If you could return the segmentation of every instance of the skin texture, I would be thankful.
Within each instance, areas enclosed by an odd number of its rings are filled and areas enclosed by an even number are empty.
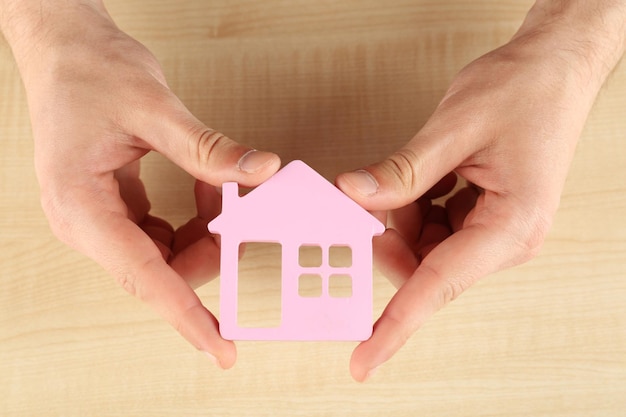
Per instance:
[[[373,337],[355,348],[350,366],[353,377],[361,382],[392,356],[429,317],[485,275],[527,261],[537,254],[555,214],[575,147],[598,91],[624,51],[625,2],[575,2],[537,2],[516,35],[509,43],[471,63],[457,75],[439,106],[420,132],[401,149],[385,160],[357,171],[339,176],[337,185],[366,209],[390,213],[389,230],[374,244],[378,266],[399,289],[375,325]],[[452,170],[473,185],[462,189],[448,199],[444,207],[432,206],[430,198],[444,195],[451,186],[440,183],[427,193],[430,187]]]
[[[64,242],[95,260],[111,273],[126,290],[149,304],[198,349],[204,351],[221,367],[230,368],[237,357],[234,343],[220,338],[217,320],[201,303],[192,288],[218,274],[219,248],[205,226],[220,211],[220,198],[214,187],[226,181],[236,181],[247,186],[255,186],[271,176],[281,165],[275,154],[251,150],[208,128],[195,118],[169,89],[157,60],[146,48],[119,30],[99,2],[45,2],[33,12],[27,8],[34,2],[8,2],[3,9],[3,30],[13,48],[27,92],[35,143],[35,165],[41,189],[42,204],[54,233]],[[196,186],[197,216],[176,231],[164,220],[149,215],[150,204],[139,176],[139,159],[152,149],[160,152],[198,179]],[[55,24],[42,26],[39,14]]]
[[[117,279],[123,288],[149,304],[189,341],[222,368],[231,368],[237,355],[234,344],[220,337],[215,317],[202,304],[192,289],[218,274],[219,244],[206,232],[206,224],[218,213],[221,202],[214,187],[231,180],[252,188],[267,179],[280,167],[280,159],[272,153],[254,151],[227,138],[198,121],[169,89],[157,59],[142,45],[118,29],[99,0],[0,0],[0,28],[11,46],[27,92],[35,143],[35,163],[41,190],[42,205],[55,234],[67,244],[97,261]],[[376,264],[399,289],[374,327],[373,337],[355,348],[349,368],[356,381],[365,381],[432,315],[483,276],[530,259],[537,253],[551,224],[578,139],[598,91],[624,52],[626,1],[540,0],[535,5],[511,42],[473,62],[460,72],[429,121],[403,148],[379,163],[337,177],[336,183],[346,194],[387,222],[388,230],[374,242]],[[196,186],[197,216],[176,231],[164,220],[149,215],[150,204],[139,176],[140,158],[153,149],[160,152],[198,179]],[[432,199],[447,195],[460,176],[470,184],[447,198],[445,206],[433,205]]]

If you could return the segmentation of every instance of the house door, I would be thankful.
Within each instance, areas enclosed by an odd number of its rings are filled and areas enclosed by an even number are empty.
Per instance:
[[[239,327],[251,328],[271,328],[280,327],[282,319],[282,246],[278,243],[256,242],[241,243],[240,250],[244,252],[238,264],[238,298],[237,323]]]

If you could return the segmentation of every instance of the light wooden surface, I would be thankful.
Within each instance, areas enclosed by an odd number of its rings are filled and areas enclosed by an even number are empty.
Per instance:
[[[5,416],[412,416],[623,416],[626,411],[626,145],[626,67],[617,70],[602,91],[581,140],[555,223],[541,254],[530,263],[486,278],[426,324],[368,384],[356,384],[348,374],[348,361],[354,343],[238,343],[239,359],[235,368],[225,372],[216,369],[143,304],[123,292],[97,265],[54,240],[40,209],[32,159],[32,142],[24,93],[8,47],[0,41],[0,415]],[[428,117],[455,73],[469,61],[508,40],[521,21],[531,1],[402,0],[368,1],[111,0],[106,3],[120,26],[146,44],[160,59],[173,89],[200,119],[238,140],[280,153],[284,160],[303,159],[330,179],[337,173],[379,159],[411,137]],[[147,156],[143,172],[155,212],[180,225],[193,213],[192,179],[156,154]],[[382,276],[375,275],[375,311],[378,315],[394,291]],[[209,308],[217,309],[217,281],[198,290]]]

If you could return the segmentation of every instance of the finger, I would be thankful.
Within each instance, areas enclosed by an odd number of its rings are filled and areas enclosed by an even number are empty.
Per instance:
[[[455,169],[481,146],[479,141],[467,139],[481,137],[474,129],[474,123],[467,120],[467,115],[452,114],[457,111],[446,106],[446,110],[438,110],[420,132],[402,148],[383,161],[353,172],[341,174],[336,181],[341,190],[368,210],[388,210],[401,207],[420,197],[449,173]]]
[[[424,226],[422,235],[418,243],[414,247],[414,251],[418,260],[421,262],[436,246],[451,235],[451,228],[447,225],[436,223],[428,223]]]
[[[444,208],[434,204],[424,218],[424,223],[418,240],[414,247],[417,257],[420,262],[430,251],[435,246],[446,238],[451,234],[451,230],[448,221],[446,212]]]
[[[197,217],[190,220],[175,231],[172,246],[173,255],[177,255],[183,251],[189,246],[198,241],[204,238],[212,238],[207,228],[207,221],[206,221]]]
[[[75,206],[66,208],[65,212],[75,214],[74,219],[77,229],[82,233],[74,233],[75,240],[73,245],[99,263],[113,275],[126,290],[148,304],[163,317],[194,346],[215,358],[218,365],[224,368],[229,368],[234,364],[236,353],[234,344],[221,338],[216,319],[203,305],[195,293],[189,286],[166,262],[154,242],[134,223],[122,213],[123,202],[105,193],[98,205],[93,204],[92,193],[76,194],[72,200]]]
[[[173,246],[172,245],[174,254],[178,254],[194,243],[202,239],[211,237],[207,227],[208,222],[217,216],[221,210],[221,197],[215,187],[198,180],[195,183],[194,190],[197,212],[197,216],[182,226],[176,231]]]
[[[452,231],[457,231],[461,229],[467,216],[474,207],[475,207],[479,192],[475,187],[465,187],[460,190],[453,196],[446,201],[446,208],[448,213],[448,217]]]
[[[161,241],[163,243],[169,246],[173,238],[174,230],[172,226],[168,222],[161,218],[150,215],[146,215],[140,226],[143,230],[155,240]]]
[[[205,284],[213,279],[219,274],[220,262],[220,249],[215,240],[210,237],[204,237],[187,246],[181,251],[174,256],[170,263],[171,267],[193,288],[197,288]]]
[[[280,166],[280,158],[275,154],[256,150],[237,143],[221,133],[209,128],[194,117],[172,93],[164,87],[157,95],[160,100],[138,109],[134,118],[130,121],[134,134],[181,167],[196,178],[213,185],[219,185],[228,181],[234,181],[244,186],[256,186],[274,174]]]
[[[208,282],[217,276],[219,272],[220,262],[220,253],[219,246],[207,228],[208,221],[198,217],[192,219],[176,231],[174,236],[173,251],[174,255],[170,263],[173,269],[181,275],[192,288],[196,288]]]
[[[108,234],[118,237],[117,245],[113,247],[107,245],[101,249],[101,255],[105,256],[104,264],[118,279],[125,289],[150,305],[167,320],[196,348],[210,354],[217,359],[218,366],[229,369],[235,362],[235,349],[232,343],[221,338],[216,319],[202,304],[198,297],[189,286],[165,261],[152,242],[130,221],[120,218],[112,218],[107,221],[93,226]]]
[[[400,288],[408,279],[418,267],[419,262],[411,248],[399,233],[393,229],[387,229],[382,235],[373,239],[374,262],[376,267],[396,288]]]
[[[429,199],[434,199],[442,197],[446,195],[452,191],[456,185],[457,181],[457,176],[455,172],[451,172],[447,174],[425,193],[423,197]]]
[[[138,224],[141,228],[154,242],[161,253],[163,258],[167,261],[172,254],[171,248],[171,244],[173,237],[173,229],[166,221],[149,215],[150,205],[146,192],[145,187],[139,176],[140,172],[140,161],[136,160],[115,171],[113,176],[117,181],[119,194],[128,209],[127,214],[130,220]]]
[[[449,225],[448,218],[446,211],[443,206],[437,205],[432,205],[426,214],[424,218],[424,223],[434,223],[442,225]]]
[[[389,212],[384,210],[379,210],[381,211],[370,211],[370,214],[373,216],[384,225],[388,224],[389,216]]]
[[[147,214],[139,225],[144,232],[150,237],[160,250],[164,259],[168,261],[172,255],[172,251],[171,249],[174,236],[174,231],[171,225],[164,220]]]
[[[143,182],[139,179],[140,169],[140,161],[137,160],[115,171],[114,176],[117,181],[119,194],[124,201],[128,209],[128,217],[136,223],[141,222],[150,209],[150,205]]]
[[[431,211],[432,204],[431,200],[447,195],[455,186],[457,181],[457,175],[453,172],[448,174],[416,201],[391,211],[390,214],[390,223],[388,227],[393,228],[398,231],[409,244],[413,244],[419,239],[421,230],[425,221],[424,217]],[[443,211],[442,220],[437,221],[447,225],[447,217]],[[439,214],[442,210],[436,212]]]
[[[391,300],[376,324],[371,338],[356,348],[351,359],[351,371],[354,378],[359,381],[366,379],[369,373],[386,361],[403,345],[413,332],[417,329],[435,312],[452,300],[482,276],[521,261],[518,257],[520,250],[515,232],[511,235],[505,226],[494,222],[494,226],[483,223],[474,223],[452,235],[435,247]]]
[[[201,181],[196,181],[194,189],[197,213],[198,217],[207,221],[207,223],[221,213],[221,196],[217,191],[215,187]]]
[[[396,230],[409,245],[415,244],[419,238],[423,224],[423,219],[425,215],[430,209],[432,205],[430,199],[419,199],[419,200],[389,212],[389,222],[388,227]]]
[[[221,212],[221,197],[215,187],[201,181],[196,181],[194,189],[198,216],[192,219],[176,231],[173,247],[174,256],[170,264],[175,271],[179,273],[192,288],[197,288],[213,279],[219,274],[220,256],[219,246],[214,238],[207,229],[207,224]]]

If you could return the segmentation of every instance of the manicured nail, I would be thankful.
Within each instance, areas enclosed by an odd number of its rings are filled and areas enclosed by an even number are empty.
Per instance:
[[[210,353],[206,351],[203,351],[204,354],[208,357],[211,362],[219,368],[222,369],[222,367],[219,361],[215,356]]]
[[[248,173],[255,173],[259,171],[274,160],[276,158],[275,154],[268,152],[254,150],[250,150],[241,157],[238,163],[238,166],[241,171]]]
[[[350,173],[346,176],[346,180],[352,184],[362,195],[367,196],[375,195],[378,190],[379,186],[376,180],[368,171],[364,170],[358,170]]]

